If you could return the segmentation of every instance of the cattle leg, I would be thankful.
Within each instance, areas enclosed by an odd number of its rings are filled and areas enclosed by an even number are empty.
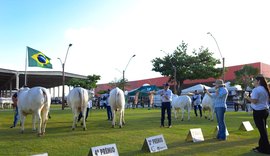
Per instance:
[[[122,128],[122,124],[123,114],[123,110],[120,110],[120,115],[119,124],[119,128]]]
[[[115,121],[116,111],[114,109],[112,112],[113,114],[112,127],[113,129],[115,126]]]
[[[188,121],[190,121],[190,115],[191,109],[188,109]]]
[[[34,114],[32,114],[32,131],[36,131],[36,126],[35,128],[36,124],[36,115]]]
[[[73,117],[73,121],[72,130],[75,130],[76,124],[77,126],[78,114],[80,113],[76,112],[75,112]]]
[[[41,112],[39,111],[37,115],[38,121],[38,134],[40,137],[41,133],[42,119],[41,118]]]
[[[41,134],[44,135],[45,133],[46,125],[48,120],[49,110],[44,108],[43,107],[42,114],[42,128],[41,126],[42,130]]]
[[[85,119],[86,115],[86,108],[84,112],[83,110],[83,129],[84,131],[87,130],[86,125]]]
[[[181,121],[184,121],[184,114],[185,110],[183,108],[182,111],[182,117]]]
[[[177,119],[177,112],[175,108],[176,107],[173,107],[173,111],[175,116],[175,119]]]
[[[24,115],[20,114],[21,122],[21,133],[23,134],[24,133],[24,129],[25,117]]]
[[[203,109],[204,118],[207,119],[207,115],[206,114],[205,109]]]
[[[125,124],[125,120],[124,118],[125,114],[124,116],[124,111],[123,109],[123,113],[122,120],[124,126]]]

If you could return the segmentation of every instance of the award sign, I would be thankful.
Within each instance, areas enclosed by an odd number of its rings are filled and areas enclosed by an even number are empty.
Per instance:
[[[142,150],[147,151],[151,153],[158,152],[168,149],[164,138],[163,135],[156,135],[158,136],[153,136],[145,139],[142,147]]]
[[[249,121],[243,121],[239,128],[239,130],[250,131],[254,130],[252,126]]]
[[[200,142],[205,140],[204,139],[201,128],[196,128],[194,129],[190,129],[186,139],[186,141]]]
[[[218,132],[219,128],[219,126],[216,126],[215,130],[214,131],[214,135],[213,133],[214,137],[215,138]],[[229,133],[226,127],[226,136],[229,136]]]
[[[116,147],[116,144],[110,144],[106,145],[93,147],[91,148],[88,154],[88,156],[119,156],[118,151]]]

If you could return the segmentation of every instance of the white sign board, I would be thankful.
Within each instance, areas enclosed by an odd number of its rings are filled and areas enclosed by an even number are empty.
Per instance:
[[[48,153],[43,153],[41,154],[37,154],[31,156],[48,156]]]
[[[89,152],[88,156],[119,156],[118,151],[116,147],[116,144],[109,144],[107,145],[92,147],[90,152]]]
[[[200,142],[205,140],[204,139],[201,128],[196,128],[194,129],[190,129],[186,139],[186,141]]]
[[[217,134],[219,129],[219,126],[216,126],[214,133],[214,137],[216,137]],[[226,136],[229,136],[229,133],[226,127]]]
[[[144,143],[142,147],[142,150],[146,150],[151,152],[150,153],[158,152],[168,149],[164,138],[163,135],[159,135],[155,136],[149,137],[144,140]]]
[[[250,122],[248,121],[243,121],[239,128],[241,130],[250,131],[254,130]]]

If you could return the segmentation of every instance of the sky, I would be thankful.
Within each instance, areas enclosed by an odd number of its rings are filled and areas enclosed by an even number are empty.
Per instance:
[[[66,72],[84,75],[100,75],[101,79],[98,84],[110,82],[121,79],[123,70],[125,70],[125,78],[131,81],[159,77],[160,73],[152,71],[152,60],[157,57],[163,57],[167,54],[171,54],[182,41],[188,44],[188,54],[202,46],[214,53],[213,57],[218,59],[225,58],[225,66],[230,66],[258,62],[270,64],[270,24],[269,19],[270,11],[269,7],[270,1],[265,0],[169,0],[58,0],[0,0],[0,7],[0,68],[25,71],[26,46],[39,50],[52,59],[53,70],[34,67],[27,67],[28,71],[46,70],[53,71],[63,71],[59,58],[64,61],[67,53],[68,45],[72,44],[68,52],[65,68]],[[206,33],[211,31],[212,37]],[[222,67],[221,63],[216,67]]]

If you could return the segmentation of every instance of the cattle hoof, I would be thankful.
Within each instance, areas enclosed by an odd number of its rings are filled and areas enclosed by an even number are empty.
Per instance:
[[[75,129],[76,128],[72,128],[73,132]]]
[[[85,127],[82,129],[85,131],[88,129]]]
[[[19,132],[22,134],[25,132],[23,131]]]
[[[115,128],[114,124],[113,126],[112,124],[112,128]]]
[[[40,137],[43,136],[44,133],[38,133],[39,138]]]
[[[205,118],[206,119],[207,119],[206,115]]]
[[[81,123],[81,127],[83,124],[84,123]]]
[[[181,119],[181,121],[184,121],[184,119]]]

